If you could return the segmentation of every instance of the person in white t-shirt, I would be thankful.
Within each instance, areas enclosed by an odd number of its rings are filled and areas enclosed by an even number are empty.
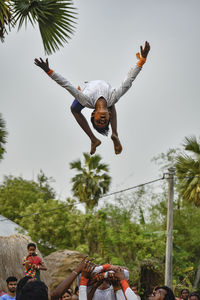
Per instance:
[[[130,69],[126,77],[118,88],[112,88],[110,84],[102,80],[96,80],[88,82],[85,85],[82,89],[80,87],[76,88],[66,79],[51,69],[50,70],[48,59],[44,62],[42,58],[34,60],[34,63],[41,68],[54,80],[71,94],[75,99],[71,106],[71,110],[77,122],[91,140],[91,148],[90,153],[91,155],[95,153],[96,149],[102,142],[95,136],[90,128],[88,123],[81,111],[84,107],[94,109],[91,115],[91,121],[95,129],[100,133],[104,135],[108,135],[109,127],[109,123],[111,124],[112,132],[111,139],[113,140],[115,153],[120,155],[122,148],[118,135],[117,128],[117,119],[115,105],[118,101],[129,89],[132,85],[133,82],[141,70],[143,65],[145,62],[150,49],[149,43],[146,40],[144,48],[140,45],[140,53],[137,53],[137,58],[139,59],[136,66]]]

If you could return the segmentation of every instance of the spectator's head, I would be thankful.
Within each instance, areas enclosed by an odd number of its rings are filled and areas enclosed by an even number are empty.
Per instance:
[[[175,300],[175,297],[173,292],[169,287],[165,286],[158,286],[160,287],[156,287],[153,294],[154,296],[154,300]]]
[[[36,244],[32,243],[29,243],[27,246],[28,254],[31,255],[35,255],[36,248]]]
[[[136,287],[135,285],[131,287],[132,291],[136,294],[138,294],[138,292],[137,285]]]
[[[16,292],[17,282],[17,278],[13,276],[11,276],[6,279],[8,291],[8,293],[15,294]]]
[[[183,300],[187,300],[189,296],[189,290],[185,288],[186,289],[182,289],[181,292],[181,297]]]
[[[197,292],[193,292],[189,295],[189,299],[192,300],[200,300],[200,294]]]
[[[32,276],[26,276],[19,280],[18,284],[17,282],[16,296],[16,300],[18,300],[22,289],[25,285],[26,284],[31,281],[35,281],[37,279],[30,277]]]
[[[22,289],[21,290],[18,300],[48,300],[48,289],[44,282],[38,281],[29,281],[31,282],[26,283]]]
[[[70,289],[67,289],[64,293],[61,298],[63,300],[72,300],[72,293]]]

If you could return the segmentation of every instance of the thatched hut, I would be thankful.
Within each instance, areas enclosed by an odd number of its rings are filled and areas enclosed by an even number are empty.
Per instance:
[[[50,282],[49,286],[51,290],[52,290],[59,285],[58,284],[62,282],[74,269],[77,265],[82,260],[84,255],[76,251],[64,250],[61,250],[54,252],[49,255],[45,257],[45,263],[48,269],[48,271],[50,275]],[[76,284],[75,280],[72,285],[73,290],[74,289]]]
[[[31,238],[24,235],[18,234],[13,234],[15,235],[5,236],[0,236],[0,289],[5,290],[7,289],[6,281],[5,281],[7,277],[12,276],[14,276],[20,279],[24,276],[24,268],[22,264],[22,259],[27,253],[27,244],[31,242]],[[48,272],[43,271],[42,273],[41,271],[41,280],[45,282],[48,286],[50,281],[50,277]],[[37,250],[39,256],[42,257],[41,253]]]

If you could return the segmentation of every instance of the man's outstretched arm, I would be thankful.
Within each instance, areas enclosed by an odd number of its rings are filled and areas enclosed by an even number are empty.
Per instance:
[[[123,82],[121,83],[120,87],[116,89],[114,94],[113,97],[113,103],[116,103],[119,99],[121,97],[127,92],[132,85],[133,82],[141,70],[143,65],[146,61],[146,59],[150,50],[150,45],[146,40],[144,48],[141,45],[140,48],[140,53],[137,53],[136,55],[138,59],[138,61],[136,67],[131,68]]]
[[[72,85],[69,81],[58,74],[49,67],[49,63],[47,58],[45,62],[42,58],[38,59],[36,58],[34,61],[35,64],[42,69],[55,81],[61,86],[66,89],[69,93],[79,101],[81,105],[86,106],[86,105],[88,101],[89,100],[87,96],[83,94],[80,90]]]

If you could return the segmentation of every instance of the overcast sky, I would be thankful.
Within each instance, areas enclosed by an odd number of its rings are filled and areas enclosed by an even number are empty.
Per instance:
[[[68,79],[76,86],[86,81],[98,79],[106,80],[114,87],[118,87],[130,68],[136,64],[136,54],[141,46],[147,39],[152,47],[147,61],[128,93],[122,97],[116,106],[118,117],[118,131],[123,147],[123,151],[119,156],[115,155],[110,137],[103,137],[97,133],[98,138],[102,139],[102,145],[96,150],[102,157],[104,162],[109,165],[112,178],[112,184],[110,192],[122,189],[157,178],[158,174],[158,167],[151,162],[152,157],[172,147],[179,147],[185,136],[192,135],[199,136],[200,128],[200,62],[199,58],[200,48],[200,0],[145,0],[141,1],[131,0],[118,1],[114,0],[75,0],[74,4],[78,11],[78,19],[75,33],[71,40],[59,51],[49,57],[50,67]],[[59,197],[63,199],[71,195],[71,185],[70,180],[75,173],[68,167],[71,161],[82,158],[82,153],[90,151],[90,141],[84,132],[79,128],[70,111],[70,106],[73,100],[72,96],[54,82],[39,68],[35,66],[33,62],[35,57],[45,57],[41,40],[38,30],[28,26],[27,31],[23,28],[20,32],[12,31],[6,38],[5,43],[1,43],[0,66],[0,111],[3,115],[9,135],[6,147],[7,151],[4,159],[0,164],[0,182],[4,175],[23,176],[24,179],[35,179],[41,168],[47,176],[52,176],[55,180],[54,186]],[[86,108],[83,113],[89,118],[91,110]]]

